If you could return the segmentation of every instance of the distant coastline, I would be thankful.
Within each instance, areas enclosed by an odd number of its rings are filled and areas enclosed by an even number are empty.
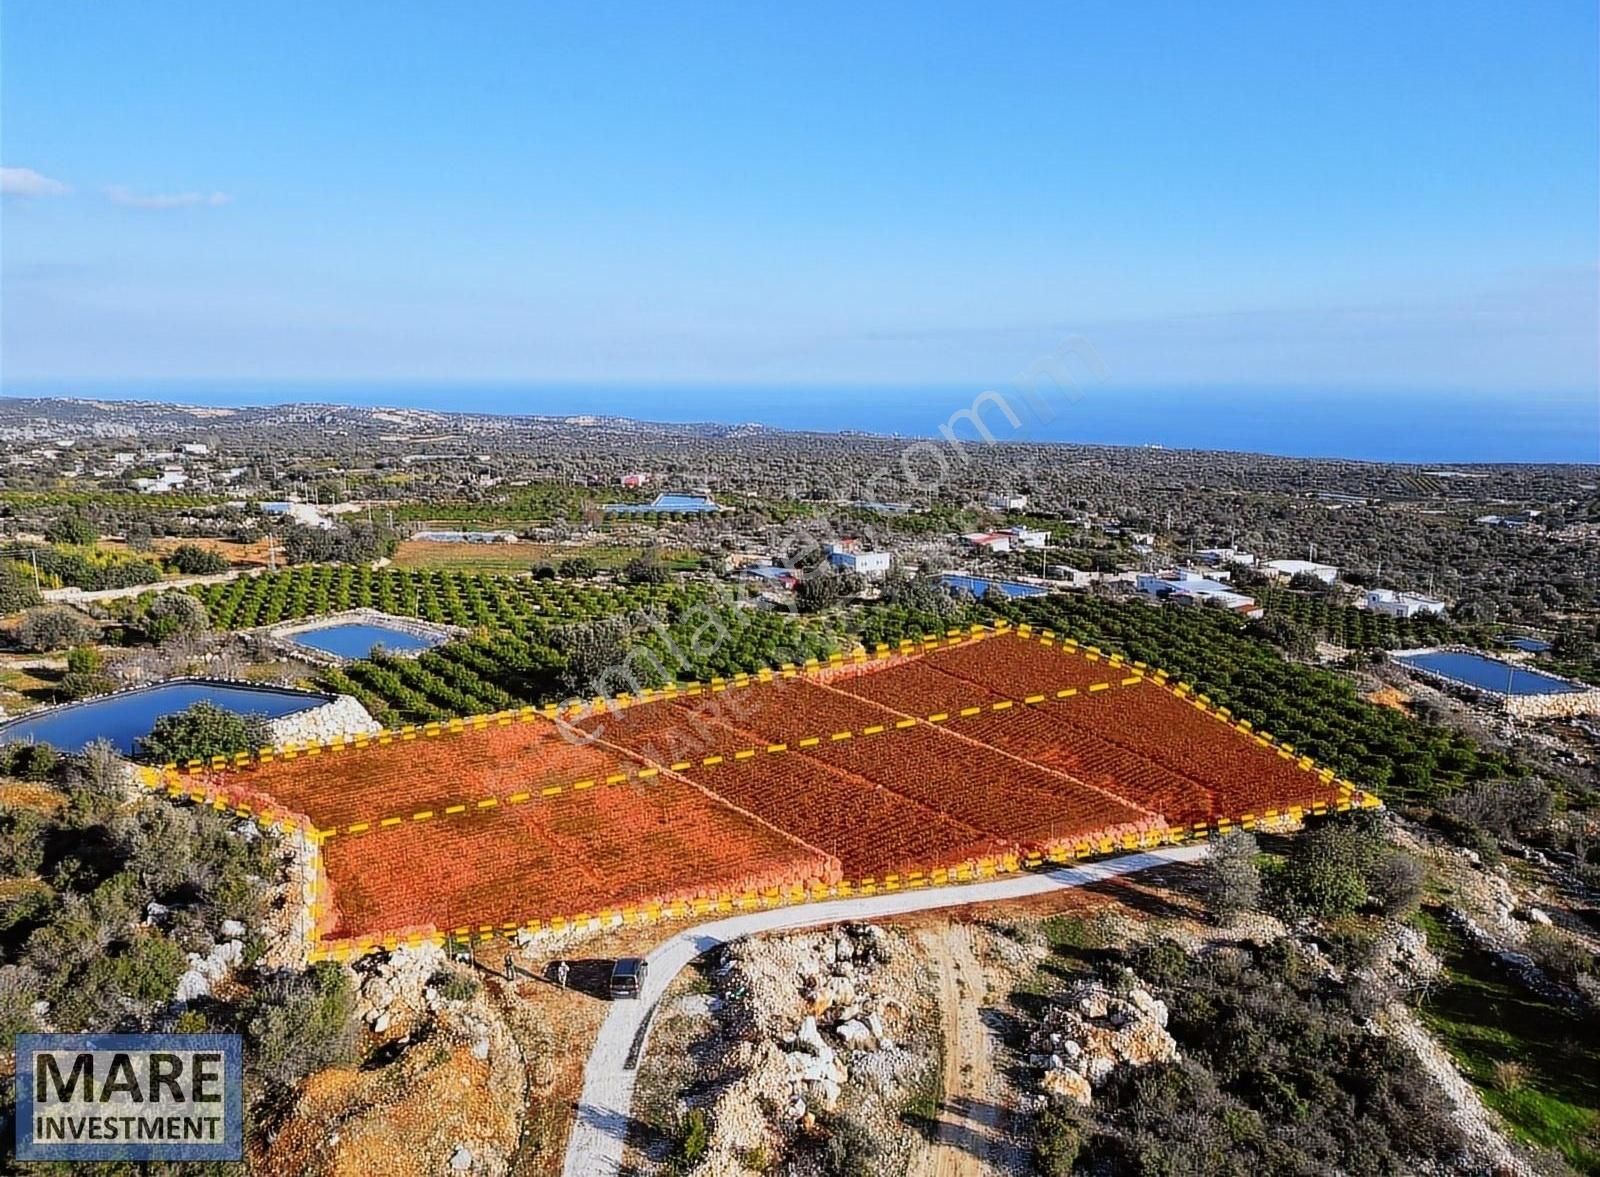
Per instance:
[[[1600,463],[1600,397],[1576,393],[1519,397],[1413,392],[1199,389],[1139,390],[1090,387],[1074,397],[1052,401],[1053,419],[1012,432],[996,414],[991,422],[997,439],[1252,452],[1290,457],[1421,463],[1475,462]],[[505,415],[575,416],[589,414],[673,423],[755,423],[788,430],[928,437],[982,390],[975,387],[653,387],[614,385],[414,382],[176,381],[8,381],[0,396],[150,401],[212,407],[266,406],[289,403],[322,403]]]

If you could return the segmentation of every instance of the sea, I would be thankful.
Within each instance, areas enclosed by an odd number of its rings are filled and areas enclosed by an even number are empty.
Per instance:
[[[829,432],[853,431],[909,437],[935,437],[954,420],[957,434],[972,436],[963,416],[986,390],[1000,394],[1018,418],[1015,427],[992,398],[978,406],[995,439],[1005,441],[1066,442],[1230,451],[1404,463],[1600,463],[1600,393],[1514,394],[1197,387],[1149,389],[1079,386],[1031,396],[1010,386],[827,387],[639,385],[452,382],[183,381],[6,382],[4,395],[150,400],[209,406],[244,406],[310,402],[500,414],[617,416],[659,422],[755,423],[784,429]]]

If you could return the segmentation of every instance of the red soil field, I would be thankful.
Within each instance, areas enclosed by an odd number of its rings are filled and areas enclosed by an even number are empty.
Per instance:
[[[1080,730],[1095,732],[1143,757],[1196,780],[1213,791],[1215,801],[1210,816],[1232,816],[1316,800],[1336,801],[1339,789],[1279,755],[1275,748],[1261,746],[1252,738],[1151,681],[1135,687],[1073,699],[1044,708]]]
[[[646,784],[625,785],[498,809],[488,814],[404,824],[370,834],[328,840],[322,848],[332,899],[333,921],[323,934],[340,939],[372,934],[530,921],[639,903],[840,877],[836,861],[712,799],[691,785],[666,776]]]
[[[272,805],[308,817],[318,829],[340,828],[354,822],[377,821],[394,815],[408,818],[415,812],[527,791],[537,795],[541,788],[643,767],[643,763],[607,749],[579,746],[566,740],[551,722],[540,718],[477,731],[468,731],[324,753],[314,758],[282,759],[217,777],[218,786],[229,798],[258,806]]]
[[[1119,680],[1132,672],[1125,665],[1111,666],[1103,657],[1092,661],[1087,655],[1044,644],[1035,638],[1004,635],[934,651],[926,657],[930,665],[945,673],[979,685],[992,691],[1017,699],[1037,694],[1052,696],[1058,689],[1075,688],[1082,690],[1095,683]]]
[[[781,821],[784,829],[839,860],[844,877],[851,880],[943,864],[952,864],[1002,852],[1008,847],[1003,841],[852,774],[797,755],[785,754],[690,771],[687,775],[730,804]]]
[[[1012,635],[966,643],[869,671],[829,671],[824,682],[799,678],[644,704],[580,722],[595,743],[577,747],[542,720],[273,763],[213,778],[225,796],[308,814],[319,828],[340,830],[322,848],[333,901],[326,933],[336,938],[542,920],[624,906],[820,879],[879,877],[1055,844],[1338,799],[1338,789],[1150,680],[1123,686],[1132,671]],[[685,768],[608,786],[605,777],[683,761]],[[372,822],[372,832],[349,834],[354,822]],[[558,797],[540,798],[541,788],[566,786]],[[592,789],[571,790],[579,778],[597,781]],[[492,796],[501,804],[480,810],[475,803]]]
[[[954,721],[951,729],[1006,750],[1163,815],[1170,824],[1186,825],[1209,816],[1217,809],[1211,791],[1191,777],[1172,771],[1112,741],[1067,721],[1065,703],[1061,708],[1041,707],[1019,712],[991,713]]]
[[[827,681],[830,687],[908,715],[922,717],[940,711],[955,711],[967,706],[990,704],[1006,697],[967,680],[946,674],[923,658],[882,669],[832,677]]]
[[[924,724],[901,731],[893,728],[898,714],[824,686],[797,680],[718,696],[716,705],[691,699],[675,704],[699,734],[686,774],[708,790],[838,856],[846,875],[879,871],[885,858],[897,867],[937,865],[927,861],[906,862],[868,840],[862,848],[871,858],[862,858],[849,846],[798,826],[796,799],[784,789],[750,790],[778,772],[793,776],[797,760],[819,778],[824,767],[854,782],[954,822],[977,834],[1009,845],[1046,843],[1149,822],[1152,815],[1071,779],[938,727]],[[635,716],[630,724],[610,726],[603,735],[636,753],[661,733],[653,717]],[[762,750],[738,767],[738,796],[723,778],[736,770],[727,763],[704,767],[702,757],[751,748]],[[787,743],[790,750],[769,755],[766,746]],[[820,736],[819,743],[802,749],[799,741]],[[721,719],[706,718],[712,705],[721,709]],[[832,734],[854,732],[850,739],[834,740]],[[875,734],[862,734],[873,725],[885,729]]]

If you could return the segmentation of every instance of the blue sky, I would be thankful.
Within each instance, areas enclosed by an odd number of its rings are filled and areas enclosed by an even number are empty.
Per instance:
[[[8,2],[0,15],[4,254],[0,330],[5,380],[212,378],[945,385],[1003,380],[1076,333],[1096,346],[1111,384],[1473,390],[1515,397],[1593,391],[1596,382],[1597,32],[1593,0],[1495,4],[699,4],[93,3]]]

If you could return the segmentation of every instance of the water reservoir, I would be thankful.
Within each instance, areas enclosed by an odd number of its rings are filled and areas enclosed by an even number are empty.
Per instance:
[[[1402,665],[1484,691],[1515,696],[1531,696],[1582,692],[1584,688],[1547,674],[1473,652],[1457,651],[1431,651],[1419,653],[1394,655],[1395,660]]]
[[[0,743],[33,741],[50,745],[65,753],[77,753],[94,740],[105,739],[124,754],[132,754],[136,740],[148,735],[158,718],[186,710],[195,703],[205,700],[233,713],[275,719],[321,706],[335,698],[321,693],[282,688],[194,679],[182,679],[136,688],[97,698],[56,706],[29,714],[0,725]]]
[[[344,622],[293,633],[287,636],[294,643],[324,653],[347,659],[366,658],[375,646],[381,645],[385,651],[393,653],[417,653],[437,646],[449,639],[444,634],[421,634],[402,629],[369,622]]]

